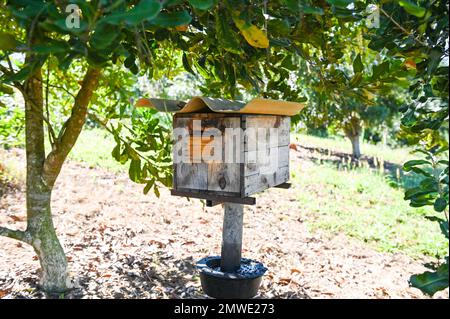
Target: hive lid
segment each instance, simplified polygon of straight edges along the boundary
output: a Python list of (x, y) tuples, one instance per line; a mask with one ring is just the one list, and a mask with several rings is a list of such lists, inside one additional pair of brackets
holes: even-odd
[(186, 103), (178, 100), (173, 100), (150, 98), (141, 98), (136, 103), (136, 107), (151, 107), (164, 112), (189, 113), (211, 112), (222, 113), (258, 114), (281, 115), (292, 116), (296, 114), (304, 108), (304, 104), (293, 102), (258, 98), (256, 98), (247, 103), (240, 101), (236, 101), (217, 98), (201, 97), (194, 97)]

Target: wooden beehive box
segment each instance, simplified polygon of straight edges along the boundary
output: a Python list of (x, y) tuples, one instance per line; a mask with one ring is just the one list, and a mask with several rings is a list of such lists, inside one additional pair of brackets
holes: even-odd
[(254, 100), (247, 104), (241, 102), (199, 97), (195, 97), (186, 104), (178, 101), (151, 99), (139, 103), (142, 105), (150, 105), (160, 110), (176, 112), (173, 118), (174, 139), (173, 170), (174, 174), (172, 195), (176, 195), (206, 199), (211, 201), (222, 202), (254, 203), (254, 199), (248, 197), (269, 188), (286, 183), (289, 179), (290, 115), (296, 114), (303, 106), (297, 103), (259, 99)]

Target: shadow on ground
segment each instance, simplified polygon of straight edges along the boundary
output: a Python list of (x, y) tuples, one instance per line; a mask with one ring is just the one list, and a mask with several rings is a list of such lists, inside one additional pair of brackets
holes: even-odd
[[(110, 280), (100, 283), (102, 276), (96, 279), (91, 272), (87, 271), (76, 278), (78, 287), (64, 294), (48, 294), (41, 291), (38, 283), (39, 271), (34, 272), (23, 280), (29, 287), (23, 291), (14, 293), (8, 298), (23, 299), (33, 298), (64, 299), (96, 298), (103, 299), (142, 299), (159, 298), (180, 299), (184, 298), (205, 299), (210, 298), (203, 294), (195, 267), (195, 262), (192, 257), (184, 259), (174, 259), (160, 251), (149, 257), (145, 256), (131, 255), (117, 262), (115, 280)], [(285, 291), (267, 296), (263, 292), (254, 298), (261, 298), (291, 299), (296, 298), (308, 299), (310, 298), (302, 288), (297, 291)], [(265, 278), (264, 284), (269, 287), (273, 285), (269, 278)], [(108, 275), (106, 278), (113, 278)]]

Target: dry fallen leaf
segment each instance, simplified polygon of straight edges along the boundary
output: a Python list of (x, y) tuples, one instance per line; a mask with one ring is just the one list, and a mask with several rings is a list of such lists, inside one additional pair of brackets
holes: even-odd
[(286, 285), (290, 284), (292, 280), (290, 279), (292, 278), (281, 278), (278, 280), (278, 284), (282, 285)]
[(300, 270), (296, 268), (291, 268), (291, 274), (296, 273), (302, 274), (304, 273)]
[(13, 221), (18, 222), (23, 221), (26, 219), (23, 217), (21, 217), (13, 215), (9, 215), (9, 216)]
[(166, 246), (166, 244), (162, 242), (155, 240), (151, 240), (147, 243), (149, 243), (149, 245), (154, 245), (158, 247), (159, 248), (165, 248)]

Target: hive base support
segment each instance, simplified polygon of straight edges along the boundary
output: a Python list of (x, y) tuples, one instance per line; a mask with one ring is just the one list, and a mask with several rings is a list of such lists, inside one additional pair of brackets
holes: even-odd
[(291, 183), (286, 182), (275, 186), (273, 187), (277, 188), (287, 189), (291, 188)]
[(208, 201), (210, 201), (210, 205), (213, 206), (223, 203), (233, 203), (247, 205), (256, 205), (256, 198), (252, 197), (243, 197), (221, 196), (212, 194), (205, 192), (200, 192), (196, 193), (188, 191), (181, 190), (171, 189), (171, 195), (176, 196), (195, 198), (203, 199), (207, 201), (207, 205), (209, 208)]
[(243, 219), (243, 205), (232, 203), (224, 203), (224, 210), (223, 231), (221, 255), (221, 261), (220, 266), (222, 272), (235, 272), (240, 268), (242, 247)]

